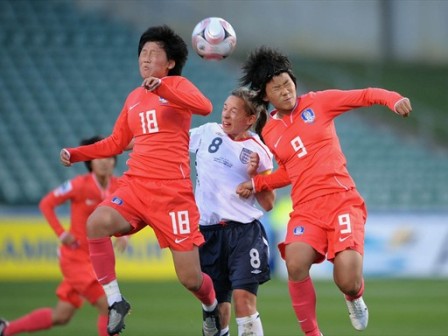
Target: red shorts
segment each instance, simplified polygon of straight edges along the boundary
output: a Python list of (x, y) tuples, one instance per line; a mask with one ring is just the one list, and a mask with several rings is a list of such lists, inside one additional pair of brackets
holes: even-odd
[(136, 177), (131, 177), (124, 175), (119, 187), (113, 194), (103, 201), (100, 205), (114, 208), (128, 221), (133, 228), (128, 234), (133, 234), (148, 225), (153, 228), (161, 248), (169, 247), (178, 251), (190, 251), (195, 246), (201, 246), (205, 241), (199, 230), (199, 212), (194, 197), (191, 179), (173, 180), (154, 180)]
[(366, 223), (367, 212), (363, 198), (359, 194), (355, 189), (345, 192), (335, 193), (316, 198), (301, 204), (292, 212), (288, 223), (285, 241), (278, 245), (282, 258), (284, 258), (285, 245), (295, 242), (304, 242), (313, 247), (321, 256), (316, 262), (321, 262), (326, 259), (332, 261), (338, 252), (348, 249), (356, 250), (363, 256), (364, 250), (365, 221)]
[(98, 282), (91, 263), (88, 254), (83, 251), (77, 250), (68, 251), (68, 248), (61, 248), (60, 266), (63, 276), (63, 280), (57, 289), (56, 294), (60, 300), (68, 302), (79, 309), (83, 305), (83, 297), (92, 304), (98, 301), (99, 298), (105, 295), (105, 293), (102, 287)]

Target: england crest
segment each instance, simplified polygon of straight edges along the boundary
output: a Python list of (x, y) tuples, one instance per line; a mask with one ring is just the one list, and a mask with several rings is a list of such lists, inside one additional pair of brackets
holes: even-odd
[(252, 151), (246, 148), (243, 148), (241, 151), (239, 158), (240, 160), (243, 164), (247, 164), (249, 161), (250, 153), (251, 155)]

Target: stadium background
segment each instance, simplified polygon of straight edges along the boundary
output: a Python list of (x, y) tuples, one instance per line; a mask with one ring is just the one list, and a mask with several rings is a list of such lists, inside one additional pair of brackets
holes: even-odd
[[(293, 59), (300, 92), (330, 88), (348, 89), (375, 86), (396, 90), (411, 98), (414, 110), (410, 118), (403, 120), (383, 108), (364, 109), (344, 115), (336, 121), (341, 143), (348, 160), (348, 166), (369, 208), (366, 242), (366, 276), (374, 290), (372, 298), (411, 283), (428, 298), (433, 297), (442, 306), (424, 315), (446, 316), (448, 303), (448, 138), (446, 109), (448, 104), (448, 1), (401, 1), (385, 0), (363, 1), (192, 1), (2, 0), (0, 4), (0, 314), (22, 292), (28, 280), (50, 284), (48, 296), (52, 299), (52, 288), (59, 277), (56, 253), (57, 241), (37, 210), (37, 203), (44, 194), (64, 181), (84, 171), (83, 164), (66, 169), (58, 163), (60, 147), (77, 145), (80, 139), (95, 134), (108, 135), (128, 93), (140, 83), (137, 66), (137, 44), (140, 33), (150, 25), (167, 23), (174, 28), (189, 42), (192, 27), (206, 16), (220, 16), (231, 22), (238, 35), (237, 51), (227, 60), (220, 62), (205, 62), (191, 52), (184, 72), (213, 102), (215, 109), (210, 119), (194, 118), (194, 127), (209, 120), (220, 121), (220, 107), (230, 90), (236, 86), (240, 62), (252, 48), (264, 44), (280, 48)], [(120, 279), (161, 281), (174, 278), (169, 254), (158, 249), (151, 230), (133, 237), (131, 248), (117, 261)], [(286, 188), (279, 191), (276, 209), (264, 218), (273, 246), (274, 287), (284, 281), (284, 267), (276, 252), (275, 243), (280, 239), (290, 206)], [(425, 335), (447, 335), (447, 322), (425, 327)], [(323, 264), (314, 270), (316, 277), (327, 279), (331, 276), (331, 265)], [(410, 327), (394, 331), (395, 335), (423, 335), (421, 330)], [(338, 329), (332, 321), (335, 335), (349, 335), (348, 323)], [(289, 312), (289, 299), (283, 291), (279, 304)], [(118, 173), (125, 169), (126, 154), (119, 158)], [(415, 320), (412, 314), (403, 314), (403, 324)], [(388, 331), (373, 329), (372, 334), (389, 335)], [(61, 207), (60, 215), (66, 217), (68, 207)], [(290, 315), (286, 324), (297, 328)], [(329, 311), (328, 318), (331, 322), (335, 313)], [(326, 290), (336, 296), (335, 288)], [(326, 279), (319, 286), (328, 286)], [(275, 287), (268, 296), (279, 290)]]

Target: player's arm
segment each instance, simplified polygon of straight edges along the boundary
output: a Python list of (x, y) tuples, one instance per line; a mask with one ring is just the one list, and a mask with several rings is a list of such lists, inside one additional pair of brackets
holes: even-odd
[(196, 87), (190, 81), (183, 77), (178, 77), (179, 81), (174, 85), (166, 84), (162, 78), (160, 85), (152, 91), (158, 95), (177, 105), (190, 110), (195, 114), (197, 114), (205, 116), (210, 114), (213, 108), (212, 104), (208, 98)]
[(283, 187), (288, 186), (291, 182), (284, 166), (279, 164), (279, 168), (271, 174), (267, 175), (261, 175), (259, 174), (255, 176), (250, 180), (242, 183), (237, 187), (236, 193), (240, 196), (244, 198), (248, 198), (252, 193), (256, 193), (267, 190), (272, 190)]
[(127, 123), (127, 106), (125, 105), (114, 126), (112, 134), (104, 139), (93, 144), (71, 148), (65, 148), (60, 151), (60, 160), (63, 165), (68, 166), (72, 163), (100, 158), (106, 158), (121, 154), (126, 149), (133, 137), (133, 135)]
[[(270, 211), (273, 207), (275, 200), (275, 192), (272, 190), (263, 190), (255, 193), (255, 197), (257, 201), (260, 205), (265, 211)], [(249, 155), (249, 161), (247, 169), (248, 177), (252, 178), (257, 175), (257, 172), (259, 168), (260, 160), (258, 153), (254, 152)], [(267, 175), (271, 173), (271, 170), (268, 170), (258, 173), (262, 175)]]
[(55, 233), (59, 239), (62, 244), (76, 248), (77, 244), (76, 238), (68, 231), (66, 231), (56, 214), (55, 209), (59, 206), (72, 198), (73, 194), (73, 186), (72, 181), (67, 181), (59, 187), (48, 193), (43, 197), (39, 203), (39, 208), (41, 212), (46, 219), (48, 223)]
[(327, 110), (336, 115), (355, 108), (372, 106), (373, 105), (382, 105), (387, 107), (394, 112), (404, 117), (408, 116), (412, 109), (411, 104), (409, 99), (400, 95), (399, 93), (379, 88), (365, 88), (367, 89), (349, 90), (328, 90), (314, 93), (316, 100), (321, 102), (324, 110)]

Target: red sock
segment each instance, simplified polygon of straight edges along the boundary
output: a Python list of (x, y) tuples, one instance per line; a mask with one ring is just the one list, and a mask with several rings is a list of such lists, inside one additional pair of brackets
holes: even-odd
[(89, 244), (90, 256), (92, 264), (99, 282), (101, 285), (107, 284), (116, 279), (115, 266), (115, 256), (111, 239), (110, 237), (103, 237), (105, 238), (92, 239), (88, 239)]
[(351, 301), (355, 300), (359, 298), (363, 295), (364, 291), (364, 279), (362, 279), (361, 287), (360, 288), (357, 294), (354, 296), (345, 295), (345, 298), (350, 301)]
[(101, 336), (109, 336), (109, 335), (107, 331), (108, 315), (99, 315), (97, 321), (97, 327), (98, 335)]
[(37, 309), (22, 317), (10, 322), (3, 334), (5, 336), (11, 336), (23, 332), (31, 332), (35, 331), (48, 329), (53, 326), (52, 313), (53, 310), (50, 308), (41, 308)]
[(316, 293), (311, 279), (308, 275), (306, 279), (298, 282), (288, 281), (288, 286), (293, 308), (302, 330), (306, 336), (320, 336), (320, 332), (318, 327), (316, 313)]
[(205, 305), (209, 306), (213, 304), (215, 300), (216, 296), (213, 285), (212, 279), (207, 274), (203, 273), (202, 272), (203, 277), (203, 281), (201, 287), (196, 291), (192, 291), (193, 294)]

